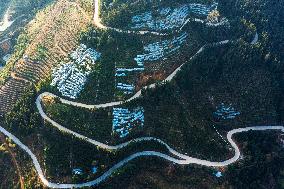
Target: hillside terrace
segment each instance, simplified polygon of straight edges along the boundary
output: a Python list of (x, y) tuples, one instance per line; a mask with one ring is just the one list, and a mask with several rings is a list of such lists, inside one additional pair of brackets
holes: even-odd
[(135, 58), (134, 59), (137, 63), (138, 66), (144, 66), (144, 62), (149, 61), (155, 61), (159, 60), (163, 58), (164, 59), (168, 56), (172, 54), (174, 52), (178, 50), (185, 41), (188, 35), (186, 32), (185, 32), (180, 35), (181, 36), (175, 37), (171, 40), (166, 40), (159, 42), (152, 43), (144, 47), (145, 54), (139, 55)]
[(117, 84), (116, 88), (123, 91), (124, 94), (132, 94), (134, 92), (135, 86), (132, 84), (118, 83)]
[(81, 65), (85, 65), (88, 59), (89, 60), (90, 60), (92, 64), (95, 64), (95, 60), (96, 62), (100, 57), (101, 55), (102, 54), (91, 48), (87, 48), (87, 46), (83, 44), (79, 44), (81, 45), (74, 51), (70, 54), (71, 58), (75, 60), (76, 62), (77, 63)]
[(143, 110), (142, 106), (131, 111), (129, 109), (123, 108), (113, 108), (113, 132), (118, 134), (120, 138), (123, 138), (129, 135), (131, 129), (136, 126), (143, 127), (144, 125), (144, 108)]
[(132, 21), (131, 26), (132, 29), (148, 29), (156, 31), (171, 31), (174, 29), (182, 27), (190, 14), (193, 14), (197, 16), (203, 16), (207, 17), (208, 16), (210, 12), (217, 9), (218, 3), (214, 3), (210, 6), (206, 5), (193, 3), (193, 4), (182, 5), (182, 6), (173, 9), (169, 7), (166, 7), (158, 10), (157, 12), (153, 11), (148, 11), (144, 13), (137, 15), (133, 16), (131, 20)]
[(52, 81), (51, 86), (56, 86), (59, 91), (63, 96), (68, 97), (72, 99), (76, 99), (82, 90), (87, 80), (88, 76), (91, 72), (92, 71), (91, 66), (95, 64), (95, 60), (96, 61), (100, 58), (101, 54), (95, 50), (90, 48), (87, 48), (86, 45), (82, 44), (75, 50), (70, 55), (73, 60), (70, 62), (66, 64), (62, 64), (62, 65), (54, 69), (52, 75), (53, 80)]
[(143, 51), (144, 49), (145, 54), (138, 54), (134, 59), (137, 65), (136, 67), (131, 68), (119, 67), (115, 67), (115, 73), (116, 89), (123, 92), (125, 94), (131, 94), (135, 91), (135, 87), (133, 83), (130, 82), (135, 82), (135, 79), (130, 79), (132, 74), (137, 74), (141, 73), (145, 70), (144, 66), (145, 62), (149, 62), (165, 60), (166, 59), (180, 49), (183, 44), (188, 36), (189, 35), (185, 32), (183, 33), (176, 37), (176, 36), (171, 39), (169, 39), (152, 43), (145, 45)]
[(54, 69), (52, 75), (53, 79), (51, 85), (52, 86), (57, 86), (57, 88), (62, 95), (69, 98), (76, 99), (78, 95), (81, 91), (82, 90), (85, 83), (86, 82), (88, 73), (84, 73), (80, 70), (77, 67), (74, 63), (70, 62), (71, 63), (64, 64), (58, 68)]
[(235, 119), (239, 114), (240, 116), (240, 112), (236, 111), (234, 107), (232, 107), (232, 105), (227, 106), (223, 103), (220, 104), (222, 105), (217, 106), (216, 109), (217, 109), (216, 112), (213, 113), (213, 116), (219, 119), (227, 120), (228, 119)]
[[(88, 15), (85, 10), (79, 7), (76, 3), (65, 0), (60, 0), (49, 6), (48, 6), (43, 10), (38, 12), (33, 20), (28, 23), (20, 41), (20, 48), (14, 53), (7, 63), (7, 64), (0, 73), (0, 81), (3, 86), (0, 90), (1, 102), (0, 114), (5, 114), (12, 110), (17, 101), (21, 98), (26, 88), (27, 87), (18, 87), (18, 83), (22, 82), (27, 83), (24, 85), (37, 84), (43, 81), (49, 77), (51, 70), (57, 66), (62, 60), (67, 57), (69, 52), (77, 46), (80, 32), (91, 22), (91, 15)], [(44, 57), (39, 57), (39, 46), (44, 50)], [(23, 57), (24, 54), (28, 56), (30, 60), (24, 61)]]

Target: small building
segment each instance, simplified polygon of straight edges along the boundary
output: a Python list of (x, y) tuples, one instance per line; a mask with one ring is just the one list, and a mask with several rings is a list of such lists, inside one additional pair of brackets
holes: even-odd
[(29, 56), (25, 54), (23, 57), (23, 59), (25, 62), (29, 61)]
[[(101, 54), (95, 50), (90, 48), (88, 50), (86, 45), (82, 44), (76, 49), (70, 55), (73, 60), (67, 63), (65, 63), (53, 69), (51, 86), (57, 87), (58, 91), (65, 97), (68, 97), (75, 100), (83, 89), (88, 77), (92, 71), (91, 64), (95, 64), (95, 61), (100, 58)], [(24, 57), (24, 59), (28, 57)]]
[(220, 103), (222, 104), (216, 107), (216, 111), (213, 113), (213, 117), (220, 120), (222, 119), (225, 120), (234, 119), (241, 114), (239, 113), (241, 112), (236, 111), (235, 108), (232, 107), (232, 104), (231, 104), (228, 106), (223, 103)]
[(2, 58), (5, 63), (10, 59), (11, 55), (12, 54), (6, 54), (6, 55), (2, 57)]
[(222, 177), (222, 175), (223, 177), (222, 172), (219, 171), (214, 174), (217, 178), (218, 178)]
[(73, 168), (72, 173), (75, 175), (82, 175), (83, 174), (83, 170), (82, 170), (78, 168), (74, 169)]
[(113, 132), (119, 135), (120, 138), (123, 138), (127, 136), (134, 127), (143, 127), (144, 125), (144, 111), (143, 107), (139, 107), (133, 110), (130, 110), (126, 108), (113, 108)]
[(95, 174), (98, 172), (98, 168), (97, 167), (93, 167), (92, 169), (92, 173)]

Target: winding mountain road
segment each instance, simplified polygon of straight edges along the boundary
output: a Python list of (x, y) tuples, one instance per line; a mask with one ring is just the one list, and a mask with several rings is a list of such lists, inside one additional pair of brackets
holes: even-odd
[[(101, 29), (107, 29), (122, 33), (132, 33), (141, 35), (150, 34), (154, 35), (163, 36), (169, 35), (173, 32), (169, 33), (165, 33), (153, 31), (141, 30), (143, 31), (129, 30), (125, 30), (106, 26), (101, 22), (100, 13), (100, 0), (94, 0), (94, 10), (93, 21), (95, 26)], [(186, 19), (180, 28), (173, 31), (179, 33), (188, 23), (193, 22), (198, 22), (205, 23), (205, 21), (200, 19), (192, 18), (190, 18)], [(218, 23), (214, 23), (216, 24), (210, 23), (206, 23), (207, 25), (212, 26), (220, 26), (224, 24), (225, 23), (222, 22)]]
[[(259, 126), (235, 129), (232, 130), (227, 133), (227, 139), (234, 150), (234, 156), (227, 160), (216, 162), (195, 158), (181, 153), (169, 146), (166, 142), (154, 137), (145, 137), (137, 138), (127, 142), (114, 146), (108, 145), (87, 137), (79, 133), (73, 131), (59, 124), (47, 116), (43, 109), (41, 102), (43, 98), (47, 96), (52, 97), (57, 97), (62, 103), (78, 107), (89, 109), (93, 109), (111, 107), (120, 105), (131, 101), (142, 96), (142, 89), (137, 92), (137, 93), (127, 100), (94, 105), (90, 105), (67, 100), (59, 97), (51, 93), (46, 92), (39, 95), (36, 100), (36, 105), (41, 116), (45, 120), (51, 123), (55, 127), (62, 132), (64, 132), (72, 135), (79, 139), (83, 140), (103, 149), (114, 150), (118, 150), (126, 147), (131, 143), (136, 143), (144, 141), (155, 141), (164, 146), (168, 149), (169, 153), (177, 158), (172, 157), (169, 155), (154, 151), (143, 151), (132, 154), (116, 164), (103, 174), (93, 181), (75, 184), (66, 184), (54, 183), (47, 180), (37, 158), (33, 152), (15, 136), (0, 125), (0, 132), (11, 139), (13, 142), (30, 156), (41, 181), (45, 186), (52, 188), (78, 188), (95, 186), (106, 180), (109, 177), (118, 169), (134, 159), (141, 157), (149, 156), (158, 157), (174, 163), (182, 165), (195, 164), (203, 166), (216, 167), (220, 167), (229, 165), (237, 161), (240, 157), (241, 152), (237, 145), (232, 138), (234, 134), (246, 132), (253, 130), (254, 131), (276, 130), (284, 133), (284, 126)], [(133, 33), (133, 31), (125, 31), (118, 29), (105, 26), (101, 24), (99, 16), (99, 0), (94, 0), (95, 5), (94, 22), (96, 26), (102, 29), (111, 29), (120, 32)], [(170, 82), (182, 68), (186, 64), (184, 63), (165, 79), (164, 82)], [(191, 60), (205, 49), (208, 45), (203, 45), (190, 60)], [(216, 43), (210, 45), (214, 46), (222, 45), (230, 42), (226, 40)], [(143, 88), (146, 89), (154, 88), (158, 85), (155, 83)], [(154, 33), (147, 31), (140, 31), (137, 33), (142, 34), (149, 33), (162, 35), (159, 33)]]
[(99, 0), (94, 0), (94, 12), (93, 21), (95, 26), (101, 29), (106, 29), (111, 30), (122, 33), (132, 33), (142, 35), (149, 34), (163, 36), (168, 35), (170, 34), (157, 32), (151, 31), (141, 31), (125, 30), (111, 27), (107, 26), (106, 26), (101, 23), (100, 12)]
[[(284, 126), (259, 126), (243, 128), (235, 129), (228, 132), (227, 137), (228, 141), (232, 146), (236, 154), (231, 158), (222, 162), (213, 162), (205, 160), (195, 158), (180, 154), (170, 147), (165, 143), (161, 142), (160, 143), (165, 145), (169, 150), (171, 154), (184, 158), (182, 159), (178, 159), (174, 158), (162, 153), (153, 151), (144, 151), (132, 154), (115, 165), (95, 180), (88, 182), (76, 184), (63, 184), (55, 183), (48, 181), (44, 175), (40, 165), (36, 157), (29, 148), (25, 145), (16, 137), (2, 127), (0, 125), (0, 132), (8, 137), (23, 150), (30, 156), (32, 160), (36, 170), (40, 178), (44, 185), (51, 188), (78, 188), (94, 186), (98, 185), (112, 175), (112, 173), (130, 161), (136, 158), (144, 156), (153, 156), (165, 159), (174, 163), (183, 165), (192, 164), (196, 164), (205, 166), (214, 167), (226, 166), (235, 162), (239, 159), (240, 155), (240, 151), (236, 143), (233, 141), (232, 136), (237, 133), (247, 132), (252, 130), (256, 131), (275, 130), (279, 130), (284, 133)], [(126, 143), (118, 145), (122, 147), (126, 145)], [(136, 138), (136, 143), (140, 140)], [(99, 145), (97, 146), (104, 147), (103, 145)], [(154, 139), (159, 142), (159, 139)], [(145, 140), (141, 138), (140, 141)]]
[[(135, 153), (127, 157), (121, 161), (116, 164), (98, 178), (92, 181), (83, 183), (73, 184), (63, 184), (55, 183), (48, 181), (44, 175), (38, 160), (29, 148), (25, 145), (15, 136), (2, 127), (0, 125), (0, 132), (8, 137), (31, 157), (36, 170), (40, 178), (44, 185), (51, 188), (78, 188), (94, 186), (98, 185), (112, 175), (112, 173), (132, 160), (139, 157), (150, 156), (158, 157), (180, 165), (196, 164), (204, 166), (217, 167), (226, 166), (235, 162), (240, 158), (240, 151), (236, 143), (233, 141), (232, 136), (237, 133), (247, 132), (252, 130), (256, 131), (275, 130), (279, 130), (284, 132), (284, 126), (259, 126), (235, 129), (228, 132), (227, 135), (227, 139), (230, 144), (234, 150), (234, 156), (227, 160), (219, 162), (214, 162), (206, 160), (195, 158), (181, 153), (177, 151), (171, 147), (165, 142), (157, 138), (153, 137), (143, 137), (139, 138), (114, 146), (108, 145), (87, 137), (83, 135), (66, 128), (53, 120), (47, 116), (43, 110), (41, 103), (42, 100), (45, 96), (58, 97), (62, 103), (67, 104), (74, 106), (79, 107), (90, 109), (97, 108), (103, 108), (115, 106), (134, 100), (142, 95), (141, 90), (129, 99), (125, 101), (112, 102), (103, 104), (93, 105), (89, 105), (71, 101), (66, 100), (55, 95), (47, 92), (40, 94), (36, 100), (36, 105), (42, 118), (49, 122), (60, 131), (70, 134), (80, 139), (90, 143), (103, 149), (114, 150), (118, 150), (127, 147), (131, 143), (136, 143), (144, 141), (155, 141), (163, 145), (168, 149), (169, 153), (178, 158), (175, 158), (170, 156), (159, 152), (153, 151), (144, 151)], [(164, 80), (165, 81), (170, 82), (182, 68), (183, 64)], [(202, 46), (197, 52), (191, 59), (193, 58), (204, 50), (206, 46)], [(225, 44), (229, 42), (228, 40), (212, 44), (213, 46)], [(152, 84), (144, 88), (155, 88), (157, 84)]]

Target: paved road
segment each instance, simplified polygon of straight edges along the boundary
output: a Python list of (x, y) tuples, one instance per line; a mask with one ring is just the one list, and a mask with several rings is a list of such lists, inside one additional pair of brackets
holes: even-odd
[[(235, 153), (233, 157), (227, 160), (219, 162), (213, 162), (206, 160), (196, 158), (180, 153), (171, 147), (166, 143), (158, 138), (150, 137), (144, 137), (135, 139), (115, 146), (111, 146), (89, 138), (85, 136), (75, 132), (59, 124), (48, 117), (43, 110), (41, 105), (41, 101), (44, 96), (50, 96), (57, 97), (50, 93), (43, 93), (37, 97), (36, 104), (38, 109), (41, 116), (55, 127), (61, 131), (71, 134), (78, 138), (104, 149), (115, 150), (121, 149), (127, 146), (131, 143), (135, 143), (143, 141), (155, 141), (166, 147), (169, 151), (169, 153), (179, 158), (179, 159), (170, 156), (159, 152), (153, 151), (144, 151), (133, 154), (124, 159), (116, 164), (111, 168), (95, 180), (88, 182), (76, 184), (63, 184), (55, 183), (48, 181), (44, 175), (37, 158), (27, 146), (22, 143), (19, 139), (9, 132), (0, 126), (0, 132), (8, 137), (31, 157), (36, 170), (39, 176), (44, 185), (51, 188), (78, 188), (91, 186), (95, 186), (102, 182), (112, 175), (112, 173), (130, 161), (138, 157), (147, 156), (152, 156), (162, 158), (174, 163), (183, 165), (192, 164), (196, 164), (206, 166), (215, 167), (226, 166), (235, 162), (239, 159), (240, 155), (240, 151), (236, 143), (233, 141), (232, 136), (237, 133), (246, 132), (250, 130), (260, 131), (271, 130), (280, 130), (284, 132), (284, 126), (261, 126), (242, 128), (232, 130), (227, 133), (227, 137), (228, 141), (231, 145)], [(112, 102), (104, 104), (94, 105), (89, 105), (70, 101), (60, 98), (61, 102), (67, 104), (85, 108), (101, 108), (119, 105), (124, 102)], [(181, 68), (183, 66), (179, 66), (165, 81), (171, 81)], [(141, 92), (137, 92), (133, 97), (126, 101), (128, 102), (137, 98), (141, 96)], [(223, 41), (212, 45), (216, 45), (225, 44), (230, 41)], [(153, 84), (147, 87), (149, 88), (153, 88), (157, 85)], [(202, 47), (197, 53), (198, 54), (200, 53), (205, 49)]]
[[(240, 155), (240, 151), (238, 147), (234, 141), (233, 142), (232, 136), (237, 133), (246, 132), (250, 130), (262, 131), (267, 130), (280, 130), (284, 132), (284, 126), (261, 126), (242, 128), (232, 130), (227, 133), (227, 139), (233, 148), (235, 153), (233, 157), (227, 160), (219, 162), (213, 162), (188, 156), (177, 151), (171, 147), (166, 143), (158, 138), (152, 137), (143, 137), (139, 138), (114, 146), (108, 145), (87, 137), (81, 134), (64, 127), (47, 116), (43, 110), (41, 103), (42, 97), (48, 96), (57, 97), (56, 95), (46, 92), (39, 95), (36, 101), (36, 105), (42, 118), (51, 123), (55, 127), (61, 131), (72, 135), (80, 139), (90, 143), (103, 149), (114, 150), (118, 150), (127, 147), (131, 143), (136, 143), (144, 141), (155, 141), (163, 145), (168, 149), (169, 153), (173, 155), (178, 158), (174, 158), (168, 155), (159, 152), (151, 151), (144, 151), (132, 154), (123, 160), (116, 164), (102, 175), (95, 180), (89, 182), (78, 184), (58, 184), (50, 182), (45, 178), (39, 165), (38, 161), (32, 152), (14, 136), (1, 127), (0, 130), (2, 132), (7, 136), (11, 138), (15, 143), (29, 154), (33, 160), (34, 164), (39, 175), (44, 184), (49, 187), (56, 188), (65, 188), (80, 187), (93, 186), (97, 185), (106, 179), (115, 171), (130, 161), (138, 157), (145, 156), (153, 156), (165, 159), (169, 161), (174, 163), (183, 165), (192, 164), (196, 164), (206, 166), (215, 167), (226, 166), (235, 162), (239, 159)], [(141, 96), (141, 90), (132, 97), (126, 101), (121, 101), (95, 105), (89, 105), (71, 101), (59, 98), (61, 102), (67, 104), (75, 106), (89, 109), (110, 107), (122, 104), (123, 103), (131, 101)], [(171, 81), (181, 69), (183, 65), (179, 66), (172, 74), (165, 79), (165, 81)], [(228, 40), (212, 44), (213, 46), (225, 44), (229, 42)], [(204, 45), (192, 58), (203, 51), (206, 47)], [(154, 88), (157, 86), (154, 84), (150, 85), (145, 88)]]
[[(73, 131), (59, 124), (48, 117), (43, 110), (41, 103), (41, 101), (44, 96), (48, 96), (57, 97), (56, 95), (49, 93), (45, 92), (45, 93), (40, 94), (36, 100), (36, 105), (42, 118), (51, 123), (55, 127), (61, 131), (71, 134), (74, 136), (101, 148), (111, 150), (118, 150), (127, 147), (131, 143), (135, 143), (143, 141), (155, 141), (166, 147), (169, 151), (169, 153), (179, 158), (179, 159), (170, 156), (159, 152), (153, 151), (144, 151), (133, 154), (124, 159), (116, 164), (111, 168), (95, 180), (88, 182), (76, 184), (63, 184), (55, 183), (48, 181), (44, 175), (37, 158), (36, 157), (29, 148), (25, 145), (15, 136), (2, 127), (0, 125), (0, 132), (8, 137), (31, 157), (36, 170), (40, 178), (44, 185), (51, 188), (79, 188), (91, 186), (95, 186), (102, 182), (112, 175), (112, 173), (130, 161), (136, 158), (144, 156), (153, 156), (165, 159), (169, 161), (174, 163), (183, 165), (192, 164), (196, 164), (204, 166), (215, 167), (226, 166), (235, 162), (240, 158), (240, 151), (236, 143), (233, 141), (232, 136), (237, 133), (246, 132), (252, 130), (256, 131), (275, 130), (279, 130), (284, 132), (284, 126), (259, 126), (235, 129), (228, 132), (227, 135), (227, 139), (233, 148), (235, 153), (233, 157), (227, 160), (219, 162), (213, 162), (206, 160), (195, 158), (178, 152), (171, 147), (166, 143), (158, 138), (152, 137), (144, 137), (135, 139), (115, 146), (111, 146), (100, 142)], [(90, 109), (97, 108), (103, 108), (115, 106), (131, 101), (141, 96), (142, 94), (141, 89), (132, 97), (125, 101), (111, 102), (102, 104), (94, 105), (89, 105), (71, 101), (66, 100), (62, 98), (59, 98), (62, 103), (84, 108)], [(183, 64), (164, 80), (166, 82), (170, 82), (182, 68)], [(97, 26), (104, 28), (108, 28), (100, 24), (98, 14), (99, 16), (99, 9), (96, 9), (94, 17), (95, 24), (97, 21)], [(225, 44), (229, 42), (228, 40), (212, 44), (213, 46)], [(193, 58), (204, 50), (206, 46), (202, 46), (199, 50), (191, 59)], [(151, 88), (155, 88), (157, 84), (152, 84), (143, 88)], [(95, 0), (96, 5), (98, 5), (99, 0)]]
[[(154, 139), (163, 144), (168, 148), (170, 153), (184, 159), (177, 159), (165, 154), (159, 152), (151, 151), (144, 151), (132, 154), (115, 165), (95, 180), (88, 182), (77, 184), (64, 184), (54, 183), (47, 180), (44, 175), (37, 158), (27, 146), (22, 143), (19, 139), (0, 126), (0, 132), (8, 137), (31, 157), (36, 170), (41, 180), (47, 187), (54, 188), (78, 188), (91, 186), (95, 186), (99, 184), (111, 176), (114, 171), (123, 166), (130, 161), (136, 158), (144, 156), (153, 156), (165, 159), (169, 161), (174, 163), (183, 165), (192, 164), (196, 164), (206, 166), (215, 167), (226, 166), (235, 162), (239, 159), (240, 155), (240, 151), (236, 143), (233, 141), (232, 136), (237, 133), (246, 132), (252, 130), (256, 131), (275, 130), (279, 130), (284, 133), (284, 126), (261, 126), (242, 128), (232, 130), (227, 133), (227, 138), (229, 142), (232, 146), (236, 154), (231, 158), (227, 160), (220, 162), (213, 162), (205, 160), (195, 158), (184, 155), (179, 153), (170, 147), (165, 143), (158, 139)], [(118, 145), (124, 147), (131, 142)], [(144, 140), (143, 138), (134, 140), (137, 142)], [(104, 145), (100, 145), (100, 142), (99, 146), (104, 148)]]

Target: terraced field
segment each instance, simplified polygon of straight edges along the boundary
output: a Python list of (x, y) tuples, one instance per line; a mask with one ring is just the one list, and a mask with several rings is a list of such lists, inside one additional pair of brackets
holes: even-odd
[[(235, 41), (230, 39), (216, 38), (209, 40), (205, 37), (195, 33), (210, 33), (211, 29), (204, 32), (202, 28), (215, 27), (226, 27), (230, 25), (227, 19), (219, 19), (216, 2), (208, 7), (198, 4), (191, 4), (187, 7), (182, 6), (176, 9), (166, 8), (159, 10), (159, 15), (153, 20), (157, 12), (152, 13), (146, 12), (131, 17), (136, 26), (118, 28), (101, 24), (99, 0), (94, 0), (94, 15), (90, 15), (74, 1), (60, 0), (37, 15), (36, 19), (27, 26), (28, 43), (24, 50), (23, 55), (11, 69), (11, 75), (0, 90), (0, 113), (4, 114), (10, 111), (19, 98), (30, 85), (36, 85), (47, 78), (53, 69), (52, 77), (53, 81), (44, 83), (48, 85), (47, 90), (55, 90), (56, 94), (46, 91), (41, 92), (36, 99), (32, 99), (39, 125), (44, 127), (33, 133), (37, 138), (57, 133), (63, 134), (53, 136), (67, 136), (82, 143), (90, 145), (96, 150), (89, 150), (87, 167), (92, 166), (92, 175), (84, 174), (82, 170), (74, 166), (84, 166), (82, 162), (77, 164), (72, 162), (74, 146), (69, 142), (71, 151), (58, 149), (56, 153), (42, 157), (38, 155), (33, 142), (25, 144), (22, 136), (18, 137), (11, 133), (11, 128), (0, 125), (0, 132), (11, 139), (31, 160), (40, 181), (42, 185), (52, 188), (74, 188), (95, 187), (116, 174), (118, 170), (140, 157), (155, 157), (179, 165), (188, 165), (193, 164), (216, 169), (223, 169), (242, 159), (241, 149), (234, 139), (235, 134), (256, 131), (266, 131), (270, 130), (284, 133), (284, 127), (269, 122), (263, 126), (243, 126), (239, 121), (237, 129), (229, 126), (220, 133), (215, 125), (208, 132), (215, 144), (219, 142), (230, 152), (220, 158), (222, 150), (214, 151), (214, 147), (206, 148), (221, 159), (213, 160), (208, 156), (188, 155), (183, 146), (194, 136), (191, 124), (196, 124), (188, 120), (189, 116), (196, 121), (207, 123), (205, 119), (209, 119), (202, 113), (209, 113), (199, 110), (197, 118), (193, 116), (195, 112), (188, 112), (187, 105), (199, 106), (197, 100), (192, 104), (182, 98), (195, 98), (180, 91), (179, 86), (171, 90), (166, 87), (179, 82), (190, 89), (212, 80), (209, 76), (235, 73), (228, 69), (240, 68), (233, 63), (228, 66), (221, 62), (209, 64), (214, 61), (208, 54), (208, 58), (195, 68), (197, 76), (178, 81), (178, 75), (198, 57), (203, 57), (205, 51), (209, 52), (221, 48), (220, 52), (228, 50), (223, 46), (235, 45)], [(178, 100), (177, 105), (182, 107), (177, 116), (171, 115), (163, 120), (153, 121), (149, 124), (149, 117), (144, 116), (146, 109), (147, 93), (160, 93), (159, 87), (165, 87), (167, 93), (172, 93), (178, 97), (169, 100)], [(84, 93), (84, 86), (89, 85), (93, 90), (100, 90), (105, 92), (99, 77), (90, 78), (102, 70), (106, 72), (99, 73), (107, 80), (103, 84), (112, 89), (105, 93), (110, 95), (110, 100), (99, 101), (99, 103), (88, 103), (80, 101), (79, 93)], [(217, 124), (221, 121), (232, 120), (242, 116), (242, 107), (235, 108), (228, 102), (215, 106), (217, 111), (211, 113)], [(162, 135), (169, 135), (181, 144), (175, 145), (166, 138), (150, 134), (143, 136), (138, 135), (128, 138), (136, 128), (142, 129), (147, 124), (157, 127), (161, 126), (167, 128), (161, 131)], [(155, 71), (164, 71), (162, 76), (149, 82), (132, 82), (137, 75), (124, 79), (131, 73), (147, 74), (145, 68)], [(132, 151), (127, 151), (117, 158), (112, 156), (101, 165), (97, 158), (105, 158), (98, 153), (99, 149), (113, 155), (119, 154), (121, 150), (144, 144), (145, 149), (140, 147)], [(63, 157), (69, 156), (66, 161), (71, 161), (63, 166), (57, 166), (53, 171), (56, 175), (49, 176), (46, 163), (63, 163), (57, 160), (57, 155)], [(88, 128), (89, 123), (99, 121), (108, 117), (114, 118), (99, 128)], [(87, 38), (88, 46), (83, 45), (79, 36), (84, 33), (92, 33)], [(213, 94), (209, 91), (204, 102), (215, 105)], [(107, 110), (102, 115), (106, 117), (93, 117), (85, 111), (96, 112)], [(127, 94), (122, 98), (117, 98), (113, 92), (113, 87)], [(198, 138), (196, 143), (188, 145), (189, 148), (200, 148), (199, 142), (208, 138)], [(160, 101), (167, 106), (167, 101), (160, 100), (166, 96), (158, 96), (150, 100)], [(67, 106), (73, 106), (76, 113), (80, 113), (80, 118), (67, 111), (71, 111)], [(140, 36), (138, 41), (133, 40), (130, 46), (126, 38)], [(188, 18), (190, 11), (194, 14), (200, 14), (202, 18)], [(175, 64), (169, 69), (166, 61), (169, 57)], [(153, 118), (155, 113), (160, 111), (159, 105), (153, 105)], [(91, 57), (91, 63), (83, 60), (86, 54)], [(64, 144), (55, 140), (53, 145), (57, 147)], [(50, 146), (43, 144), (45, 153), (50, 150)], [(87, 94), (88, 98), (96, 98), (93, 92)], [(184, 123), (178, 125), (177, 119), (185, 119)], [(92, 22), (96, 27), (86, 29)], [(194, 47), (190, 50), (188, 45), (191, 41)], [(216, 70), (211, 67), (221, 67), (227, 68)], [(135, 106), (130, 108), (122, 107), (129, 104)], [(258, 91), (261, 87), (257, 85), (253, 91)], [(140, 100), (146, 104), (134, 104)], [(86, 178), (76, 180), (78, 175)], [(202, 31), (196, 31), (194, 27), (201, 28)], [(152, 147), (150, 142), (154, 142), (157, 146)], [(252, 87), (248, 86), (247, 95)], [(197, 38), (194, 42), (188, 39)], [(200, 106), (208, 106), (202, 102)], [(200, 134), (205, 132), (202, 127)], [(184, 127), (181, 130), (174, 127)], [(187, 136), (185, 130), (190, 130)], [(94, 138), (92, 132), (97, 132)], [(55, 106), (48, 109), (50, 104)], [(120, 35), (121, 39), (114, 39)], [(148, 145), (153, 148), (147, 150)], [(182, 22), (177, 24), (176, 19)], [(177, 137), (179, 134), (186, 137)], [(255, 45), (258, 40), (250, 45)], [(243, 101), (248, 100), (243, 96)], [(173, 127), (165, 127), (171, 124)], [(172, 112), (168, 110), (167, 115)], [(200, 66), (203, 62), (207, 63)], [(56, 116), (60, 117), (57, 121)], [(189, 24), (194, 21), (193, 25)]]
[(7, 82), (0, 90), (0, 104), (1, 104), (0, 108), (0, 112), (3, 113), (4, 113), (11, 109), (13, 105), (23, 93), (25, 90), (29, 85), (29, 83), (23, 80), (11, 78)]
[[(24, 90), (27, 83), (36, 84), (40, 81), (45, 79), (50, 73), (51, 69), (60, 63), (62, 59), (66, 58), (69, 52), (75, 48), (78, 43), (80, 33), (91, 21), (91, 15), (88, 15), (85, 10), (80, 7), (76, 3), (65, 0), (61, 0), (48, 7), (43, 11), (39, 13), (33, 21), (28, 24), (26, 31), (28, 34), (30, 40), (24, 52), (24, 56), (14, 65), (11, 76), (1, 90), (0, 89), (1, 103), (0, 114), (3, 114), (11, 110), (11, 109)], [(25, 85), (20, 85), (18, 84), (25, 81)]]

